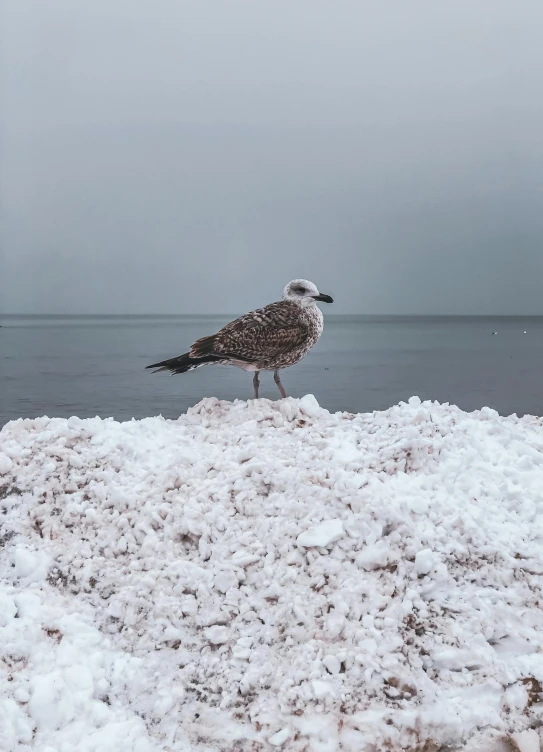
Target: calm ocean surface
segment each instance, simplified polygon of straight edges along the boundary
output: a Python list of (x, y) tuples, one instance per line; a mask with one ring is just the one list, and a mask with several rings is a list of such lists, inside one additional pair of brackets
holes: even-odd
[[(454, 403), (469, 411), (487, 405), (504, 414), (543, 414), (543, 318), (429, 318), (329, 316), (325, 315), (325, 332), (316, 347), (300, 364), (282, 372), (282, 380), (289, 395), (300, 397), (311, 392), (325, 409), (363, 412), (384, 409), (411, 396)], [(123, 420), (159, 414), (174, 419), (205, 396), (214, 396), (227, 400), (252, 398), (252, 375), (233, 368), (207, 367), (182, 375), (151, 374), (143, 368), (152, 362), (183, 353), (197, 337), (214, 332), (233, 317), (208, 316), (152, 317), (0, 317), (0, 426), (13, 418), (47, 416), (113, 417)], [(279, 395), (271, 374), (261, 374), (261, 396), (276, 399)]]

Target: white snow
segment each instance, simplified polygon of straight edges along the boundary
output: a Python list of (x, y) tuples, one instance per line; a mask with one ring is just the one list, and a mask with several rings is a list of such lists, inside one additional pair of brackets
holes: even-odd
[(12, 460), (4, 453), (0, 452), (0, 475), (9, 473), (13, 466)]
[(449, 748), (496, 749), (510, 739), (524, 752), (536, 751), (534, 731), (543, 721), (543, 420), (535, 417), (501, 417), (488, 408), (469, 415), (451, 406), (412, 400), (374, 414), (329, 414), (309, 395), (300, 400), (227, 402), (207, 398), (175, 422), (152, 417), (141, 421), (35, 419), (11, 422), (0, 433), (0, 750), (72, 752), (240, 752), (281, 748), (294, 752), (365, 752)]
[(33, 551), (21, 546), (15, 548), (14, 559), (14, 574), (19, 578), (29, 584), (32, 582), (39, 582), (44, 580), (47, 576), (49, 568), (48, 563), (48, 557), (42, 552)]

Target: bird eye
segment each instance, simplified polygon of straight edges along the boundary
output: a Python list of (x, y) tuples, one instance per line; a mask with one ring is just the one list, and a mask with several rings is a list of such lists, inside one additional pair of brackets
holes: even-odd
[(299, 287), (301, 286), (294, 288), (294, 291), (299, 293), (304, 294), (306, 291), (307, 290), (303, 287)]

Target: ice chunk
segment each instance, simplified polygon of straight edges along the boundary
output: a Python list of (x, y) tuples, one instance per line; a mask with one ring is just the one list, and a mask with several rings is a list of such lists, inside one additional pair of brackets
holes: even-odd
[(310, 528), (298, 536), (297, 541), (301, 546), (308, 547), (324, 547), (344, 536), (343, 522), (339, 519), (332, 519), (323, 522)]
[(56, 730), (73, 719), (75, 715), (75, 710), (71, 693), (67, 691), (66, 686), (59, 672), (52, 672), (34, 678), (31, 685), (32, 689), (28, 705), (31, 716), (38, 727), (45, 730)]
[(4, 627), (14, 618), (17, 612), (17, 608), (12, 596), (0, 592), (0, 627)]
[(529, 695), (525, 686), (520, 683), (516, 683), (506, 688), (503, 699), (509, 708), (510, 710), (523, 712), (529, 702)]
[(512, 743), (519, 752), (540, 752), (540, 741), (538, 732), (533, 729), (512, 734), (510, 738)]
[(231, 588), (237, 587), (239, 583), (238, 579), (233, 571), (229, 570), (224, 570), (215, 574), (214, 583), (215, 586), (220, 592), (225, 593)]
[(337, 655), (327, 655), (322, 659), (323, 664), (327, 670), (331, 674), (338, 674), (340, 671), (341, 663)]
[(432, 655), (434, 665), (438, 668), (454, 670), (459, 671), (465, 668), (472, 670), (483, 667), (488, 661), (487, 657), (480, 653), (472, 650), (450, 647), (434, 651)]
[(26, 703), (30, 700), (30, 695), (28, 691), (22, 687), (18, 687), (14, 692), (14, 697), (17, 702), (22, 703)]
[(415, 570), (418, 575), (427, 575), (440, 560), (440, 556), (430, 549), (423, 549), (416, 554), (415, 559)]
[(289, 728), (284, 728), (276, 733), (268, 739), (268, 743), (274, 746), (281, 746), (291, 737), (291, 733)]
[(308, 394), (299, 400), (300, 409), (301, 408), (305, 414), (311, 417), (316, 417), (320, 414), (322, 410), (317, 401), (314, 395)]
[(385, 541), (381, 540), (372, 545), (366, 546), (356, 557), (356, 562), (358, 566), (368, 571), (384, 567), (388, 562), (390, 552), (389, 547)]
[(225, 643), (229, 640), (230, 632), (227, 627), (218, 625), (213, 625), (205, 630), (205, 634), (207, 639), (213, 644), (217, 645)]
[(333, 685), (329, 682), (321, 680), (313, 680), (312, 685), (315, 696), (317, 699), (321, 699), (334, 693)]
[(38, 582), (46, 578), (47, 572), (47, 557), (43, 551), (37, 552), (23, 546), (18, 546), (15, 551), (14, 558), (14, 567), (15, 575), (30, 581)]

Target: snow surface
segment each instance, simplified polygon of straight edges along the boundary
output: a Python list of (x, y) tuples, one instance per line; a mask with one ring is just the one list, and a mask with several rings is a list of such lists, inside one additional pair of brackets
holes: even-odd
[[(286, 750), (311, 752), (454, 749), (470, 739), (487, 751), (491, 742), (538, 727), (543, 719), (543, 422), (539, 417), (503, 418), (488, 408), (468, 415), (455, 407), (417, 400), (374, 414), (328, 414), (308, 395), (301, 400), (225, 402), (207, 398), (175, 422), (155, 417), (139, 421), (35, 419), (11, 422), (0, 433), (0, 749), (57, 752), (122, 752)], [(513, 737), (526, 749), (536, 749), (534, 734)]]

